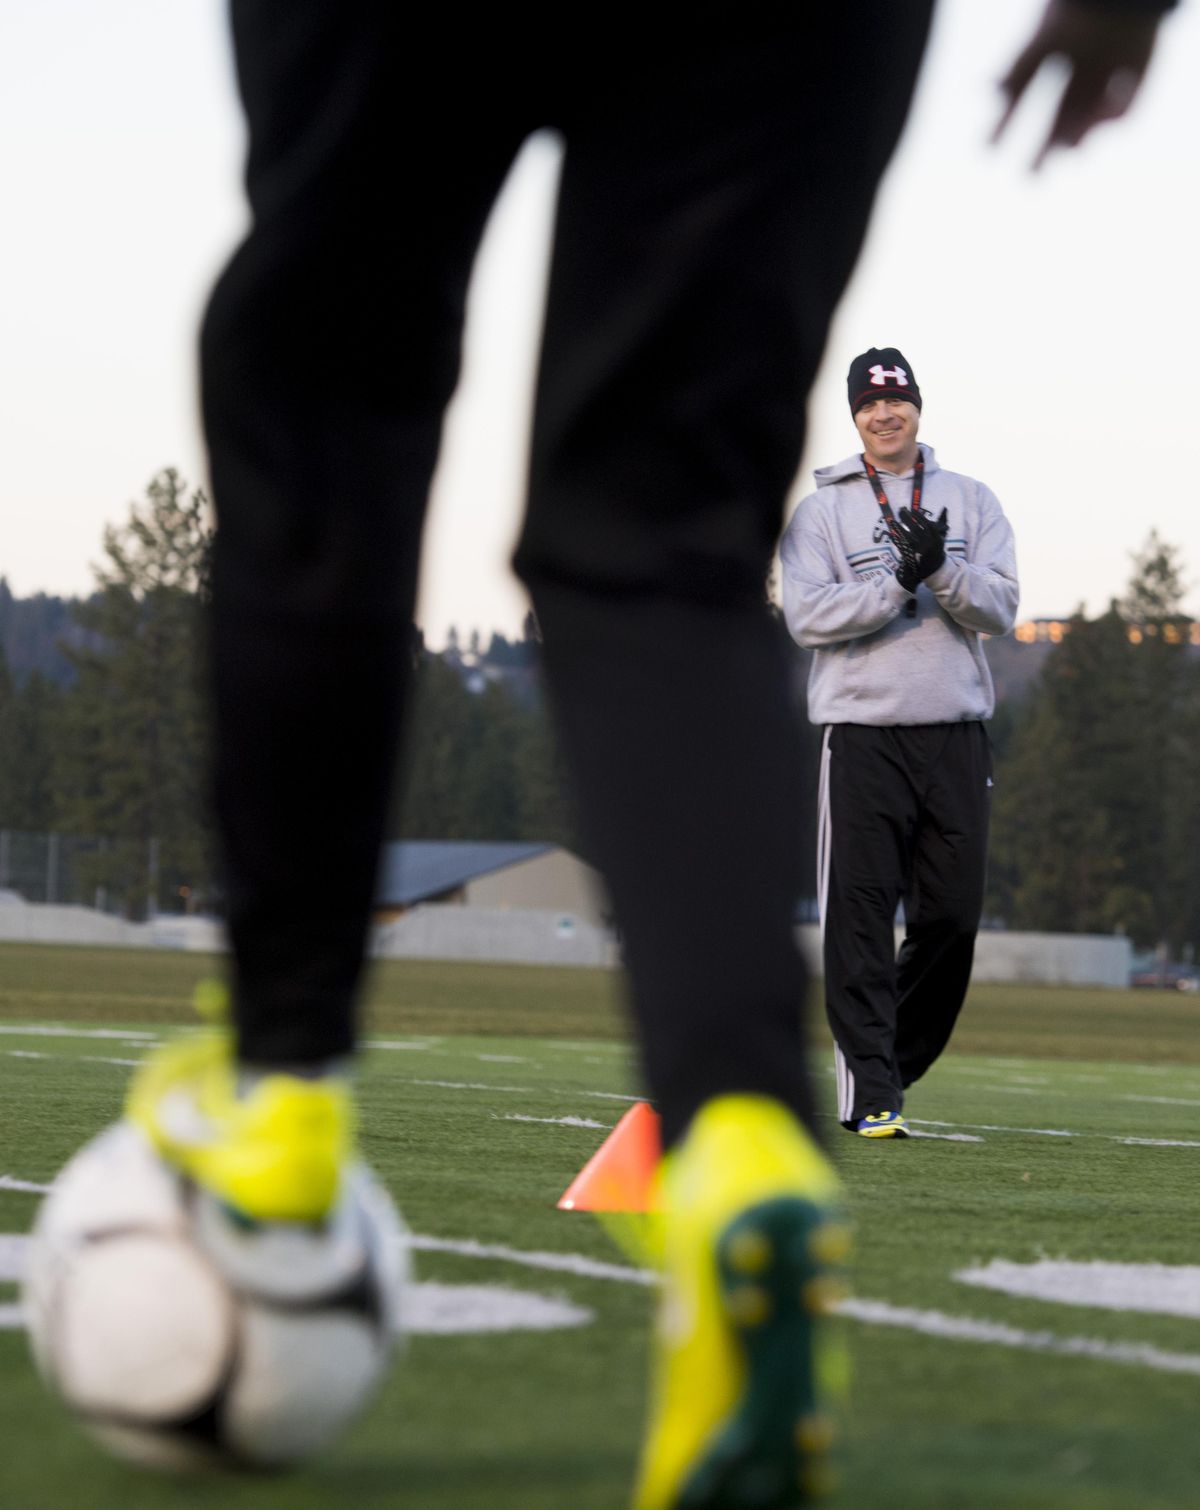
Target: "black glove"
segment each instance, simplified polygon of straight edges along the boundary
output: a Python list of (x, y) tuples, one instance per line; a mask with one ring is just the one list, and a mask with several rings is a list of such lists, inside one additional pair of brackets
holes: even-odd
[(942, 565), (946, 559), (945, 540), (948, 528), (947, 512), (944, 507), (936, 520), (922, 513), (914, 513), (906, 507), (902, 507), (897, 518), (896, 542), (901, 554), (901, 563), (895, 578), (906, 591), (915, 592), (916, 586)]

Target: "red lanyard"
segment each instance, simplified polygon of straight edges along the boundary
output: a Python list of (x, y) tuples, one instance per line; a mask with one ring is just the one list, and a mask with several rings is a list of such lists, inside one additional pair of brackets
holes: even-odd
[[(876, 470), (864, 454), (863, 459), (867, 475), (886, 523), (890, 535), (899, 549), (899, 527)], [(914, 514), (919, 513), (923, 486), (924, 465), (923, 454), (919, 452), (913, 471), (910, 511)], [(904, 607), (908, 617), (915, 617), (917, 607), (915, 598), (910, 598)]]
[[(893, 539), (898, 539), (898, 526), (882, 484), (874, 467), (864, 454), (863, 459), (868, 478), (886, 522), (889, 532)], [(923, 486), (924, 464), (923, 455), (919, 452), (913, 471), (912, 492), (910, 511), (914, 514), (919, 513)]]

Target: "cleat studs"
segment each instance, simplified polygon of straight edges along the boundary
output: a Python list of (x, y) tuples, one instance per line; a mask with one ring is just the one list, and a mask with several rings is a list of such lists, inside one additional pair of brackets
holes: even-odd
[(848, 1297), (848, 1289), (844, 1284), (831, 1276), (818, 1276), (803, 1286), (801, 1293), (802, 1305), (812, 1314), (825, 1314), (835, 1309), (837, 1305)]
[(729, 1292), (726, 1298), (726, 1310), (730, 1319), (735, 1325), (745, 1328), (755, 1328), (763, 1324), (771, 1314), (771, 1301), (766, 1291), (755, 1285), (742, 1285)]
[(771, 1262), (773, 1255), (772, 1244), (765, 1234), (757, 1228), (748, 1228), (731, 1235), (726, 1248), (726, 1260), (730, 1268), (738, 1274), (756, 1275), (762, 1273)]
[(838, 1486), (838, 1478), (831, 1466), (826, 1463), (812, 1463), (805, 1466), (800, 1475), (799, 1481), (801, 1492), (808, 1501), (826, 1497)]
[(796, 1423), (795, 1432), (796, 1445), (802, 1454), (815, 1457), (828, 1453), (833, 1445), (834, 1435), (833, 1425), (827, 1417), (817, 1415), (802, 1418)]
[(837, 1223), (827, 1223), (814, 1230), (809, 1241), (809, 1252), (819, 1262), (826, 1264), (837, 1264), (843, 1262), (849, 1255), (851, 1244), (850, 1230), (845, 1226)]

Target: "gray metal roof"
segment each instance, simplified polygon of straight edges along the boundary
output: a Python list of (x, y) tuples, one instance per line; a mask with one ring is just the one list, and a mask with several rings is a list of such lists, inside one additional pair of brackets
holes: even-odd
[(456, 889), (477, 878), (552, 851), (559, 846), (548, 843), (528, 843), (428, 841), (399, 841), (384, 845), (376, 891), (376, 905), (409, 905)]

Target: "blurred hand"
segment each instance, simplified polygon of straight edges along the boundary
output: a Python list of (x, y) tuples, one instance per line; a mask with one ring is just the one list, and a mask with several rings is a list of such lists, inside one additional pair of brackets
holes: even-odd
[(946, 552), (944, 543), (948, 528), (947, 512), (944, 507), (936, 520), (922, 513), (913, 513), (906, 507), (900, 510), (897, 520), (897, 544), (901, 553), (901, 565), (896, 574), (897, 579), (907, 591), (914, 593), (917, 585), (943, 564)]
[(1027, 88), (1046, 62), (1057, 57), (1065, 64), (1066, 78), (1052, 126), (1032, 166), (1036, 172), (1052, 148), (1077, 146), (1096, 125), (1124, 116), (1139, 90), (1151, 59), (1161, 15), (1139, 10), (1089, 4), (1082, 0), (1050, 0), (1035, 33), (1000, 84), (1007, 103), (992, 139), (999, 140)]

